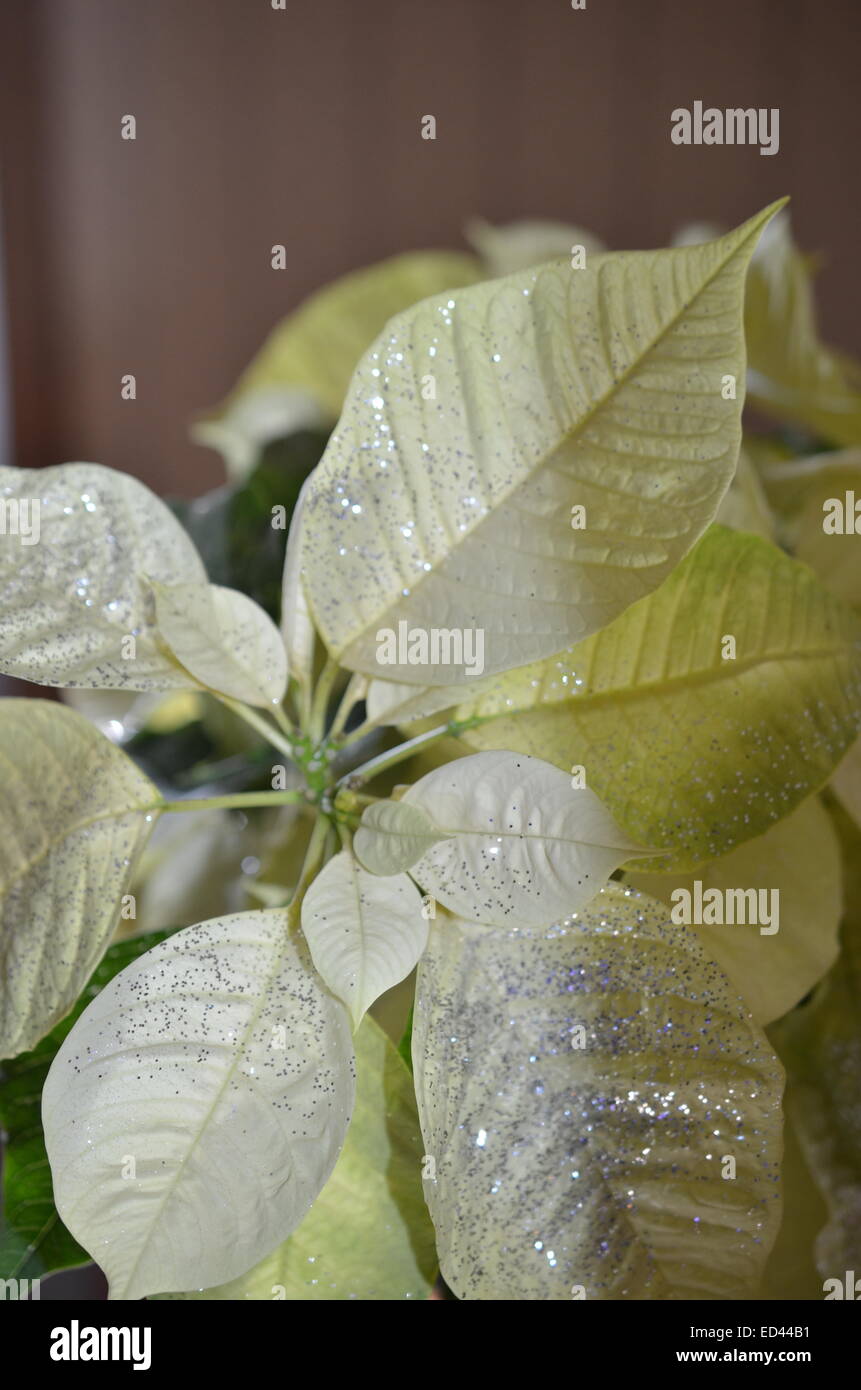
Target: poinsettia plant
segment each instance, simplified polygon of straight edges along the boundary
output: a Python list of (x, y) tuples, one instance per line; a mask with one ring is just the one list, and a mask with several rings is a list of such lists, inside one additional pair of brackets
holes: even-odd
[[(474, 228), (479, 258), (442, 253), (401, 257), (326, 290), (280, 328), (226, 405), (196, 425), (197, 438), (222, 447), (234, 485), (211, 502), (172, 509), (131, 476), (84, 462), (0, 474), (0, 670), (69, 692), (68, 701), (8, 699), (0, 704), (4, 836), (0, 842), (0, 1111), (7, 1134), (2, 1272), (9, 1279), (96, 1260), (115, 1298), (424, 1298), (440, 1272), (458, 1299), (647, 1299), (768, 1297), (796, 1239), (800, 1297), (855, 1258), (843, 1208), (857, 1199), (859, 1154), (845, 1057), (859, 1057), (857, 926), (843, 911), (841, 849), (857, 839), (860, 673), (856, 537), (821, 528), (822, 505), (861, 471), (858, 371), (817, 340), (807, 271), (776, 204), (730, 233), (684, 235), (667, 251), (610, 253), (573, 227)], [(144, 910), (162, 819), (179, 847), (172, 870), (197, 895), (189, 926)], [(123, 709), (145, 699), (144, 737), (121, 746), (81, 692), (117, 692)], [(204, 770), (181, 786), (177, 741), (152, 754), (192, 702), (214, 738), (185, 761)], [(740, 440), (746, 377), (754, 400), (793, 431)], [(794, 1184), (781, 1227), (782, 1132), (787, 1109)], [(766, 894), (770, 911), (727, 920), (714, 905)], [(203, 860), (176, 824), (219, 825)], [(242, 874), (218, 874), (234, 840), (242, 845)], [(811, 1191), (822, 1212), (815, 1231), (798, 1219)], [(284, 555), (279, 616), (270, 573)], [(262, 496), (265, 527), (251, 534), (247, 521)]]

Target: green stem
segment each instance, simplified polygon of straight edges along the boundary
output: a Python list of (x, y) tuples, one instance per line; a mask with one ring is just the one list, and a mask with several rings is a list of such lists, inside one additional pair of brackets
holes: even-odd
[(299, 914), (305, 893), (316, 875), (322, 862), (331, 828), (331, 824), (326, 817), (320, 815), (316, 820), (306, 852), (295, 891), (289, 905), (289, 911), (295, 925), (298, 926), (300, 919)]
[(301, 790), (279, 792), (275, 791), (265, 791), (238, 793), (209, 798), (192, 797), (179, 801), (168, 802), (161, 801), (142, 809), (166, 812), (185, 812), (221, 809), (233, 809), (303, 803), (308, 804), (307, 799)]
[(339, 753), (366, 736), (368, 734), (381, 727), (385, 727), (384, 721), (373, 721), (367, 718), (355, 729), (345, 736), (339, 739), (336, 746)]
[(267, 721), (255, 711), (240, 702), (225, 696), (219, 696), (222, 703), (241, 719), (248, 724), (264, 737), (271, 745), (286, 755), (288, 759), (295, 760), (295, 755), (292, 742), (283, 736), (275, 726)]
[(340, 734), (355, 704), (365, 696), (368, 683), (367, 677), (359, 673), (354, 673), (349, 681), (329, 731), (329, 738), (334, 739)]
[(460, 721), (451, 721), (444, 725), (438, 726), (409, 740), (393, 749), (380, 753), (341, 778), (337, 786), (347, 786), (352, 790), (354, 786), (371, 780), (382, 772), (411, 756), (416, 752), (446, 735), (454, 737), (483, 721), (477, 715)]
[(316, 744), (322, 740), (325, 730), (325, 719), (331, 692), (340, 670), (338, 664), (331, 658), (327, 658), (325, 665), (315, 688), (308, 724), (308, 732), (311, 738)]
[(274, 711), (275, 719), (282, 731), (291, 742), (296, 732), (291, 723), (284, 709), (280, 704), (273, 707)]

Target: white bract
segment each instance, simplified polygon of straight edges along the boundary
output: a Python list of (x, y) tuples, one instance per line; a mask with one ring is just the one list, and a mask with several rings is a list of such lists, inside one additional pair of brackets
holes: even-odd
[(260, 606), (241, 592), (210, 584), (184, 584), (172, 587), (154, 585), (157, 621), (161, 634), (179, 663), (202, 685), (246, 703), (265, 706), (280, 703), (285, 693), (287, 677), (287, 655), (278, 629)]
[(138, 857), (152, 829), (161, 799), (155, 786), (85, 718), (54, 702), (28, 699), (0, 700), (0, 764), (4, 778), (0, 811), (0, 1057), (13, 1056), (31, 1048), (70, 1010), (108, 945)]
[(360, 1023), (365, 1011), (380, 995), (406, 977), (415, 966), (427, 942), (428, 924), (421, 912), (421, 900), (415, 887), (405, 873), (382, 879), (364, 870), (349, 851), (344, 851), (329, 862), (308, 890), (302, 905), (302, 925), (315, 965), (331, 990), (349, 1006), (355, 1027)]
[(38, 503), (40, 522), (39, 542), (26, 547), (15, 534), (0, 533), (0, 671), (45, 685), (120, 688), (145, 691), (186, 687), (195, 684), (159, 642), (150, 580), (169, 585), (206, 582), (206, 571), (192, 542), (169, 508), (136, 479), (95, 464), (74, 463), (41, 470), (7, 469), (0, 470), (0, 501), (28, 499)]
[[(485, 927), (443, 916), (419, 968), (412, 1047), (425, 1151), (437, 1156), (435, 1179), (425, 1182), (444, 1278), (459, 1298), (488, 1300), (707, 1299), (739, 1297), (754, 1291), (778, 1223), (782, 1069), (733, 988), (692, 934), (671, 926), (664, 905), (610, 883), (587, 908), (554, 926), (530, 928), (519, 922)], [(735, 1159), (729, 1181), (725, 1154)]]
[(614, 869), (627, 859), (648, 853), (621, 831), (589, 788), (572, 789), (570, 776), (536, 758), (505, 752), (489, 752), (458, 760), (427, 775), (405, 793), (402, 805), (416, 807), (449, 836), (429, 849), (411, 869), (416, 881), (447, 908), (480, 923), (514, 921), (525, 925), (546, 923), (579, 908), (597, 893)]
[(373, 874), (390, 875), (409, 869), (438, 842), (449, 837), (449, 833), (439, 828), (419, 806), (405, 801), (383, 800), (366, 809), (354, 839), (354, 850), (362, 865)]
[(727, 236), (703, 246), (591, 257), (585, 270), (572, 270), (568, 259), (432, 298), (394, 318), (358, 365), (338, 426), (308, 487), (304, 555), (306, 591), (318, 628), (340, 664), (378, 677), (422, 685), (463, 683), (470, 671), (453, 665), (378, 664), (380, 631), (481, 633), (488, 674), (548, 656), (595, 631), (662, 582), (713, 518), (737, 465), (742, 391), (729, 400), (721, 390), (726, 376), (743, 383), (742, 297), (747, 264), (772, 207)]
[(117, 975), (87, 1009), (59, 1049), (43, 1092), (43, 1121), (59, 1213), (71, 1231), (106, 1271), (112, 1298), (134, 1299), (165, 1290), (188, 1290), (222, 1283), (244, 1272), (282, 1242), (300, 1222), (332, 1171), (349, 1124), (354, 1094), (353, 1056), (347, 1012), (323, 987), (302, 949), (289, 938), (287, 913), (258, 911), (213, 920), (177, 932)]

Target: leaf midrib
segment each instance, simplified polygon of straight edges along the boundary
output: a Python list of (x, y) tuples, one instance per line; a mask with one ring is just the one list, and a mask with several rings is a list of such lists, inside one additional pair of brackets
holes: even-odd
[[(427, 580), (442, 571), (459, 548), (477, 535), (484, 524), (499, 512), (518, 491), (525, 486), (543, 469), (565, 444), (575, 441), (592, 420), (616, 395), (618, 391), (645, 362), (654, 350), (734, 259), (760, 234), (766, 222), (778, 209), (775, 204), (763, 211), (747, 235), (732, 247), (702, 282), (690, 300), (685, 301), (661, 328), (639, 355), (615, 378), (606, 392), (599, 396), (573, 427), (561, 434), (552, 448), (539, 459), (525, 477), (518, 479), (500, 494), (493, 509), (481, 518), (452, 545), (439, 565), (417, 576), (410, 586), (411, 594), (415, 594)], [(394, 605), (390, 597), (357, 634), (340, 645), (336, 654), (340, 660), (351, 650), (361, 645)], [(744, 355), (744, 336), (741, 328), (742, 350)]]

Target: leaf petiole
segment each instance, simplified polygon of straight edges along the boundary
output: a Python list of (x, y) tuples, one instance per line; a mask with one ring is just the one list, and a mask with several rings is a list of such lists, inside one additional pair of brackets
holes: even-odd
[(166, 812), (183, 812), (222, 809), (239, 809), (249, 807), (270, 807), (287, 804), (308, 804), (308, 799), (300, 789), (290, 791), (261, 791), (229, 794), (218, 797), (206, 798), (194, 797), (172, 802), (161, 801), (142, 809)]

